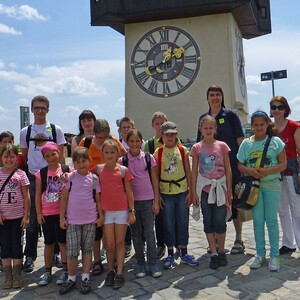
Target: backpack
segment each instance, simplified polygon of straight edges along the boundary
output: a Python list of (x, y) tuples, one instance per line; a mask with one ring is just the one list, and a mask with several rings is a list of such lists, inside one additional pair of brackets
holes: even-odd
[(154, 138), (152, 138), (148, 140), (148, 143), (149, 153), (152, 154), (155, 152), (155, 147)]
[[(120, 169), (122, 177), (122, 181), (124, 189), (124, 191), (126, 191), (125, 186), (125, 179), (124, 181), (126, 171), (126, 167), (124, 165), (120, 165)], [(106, 165), (104, 164), (100, 164), (99, 166), (98, 164), (97, 171), (97, 175), (98, 173), (100, 178), (100, 173), (103, 168)]]
[[(93, 184), (93, 198), (96, 203), (96, 189), (98, 178), (97, 174), (91, 173), (92, 174)], [(69, 189), (68, 192), (69, 190), (69, 194), (72, 188), (72, 185), (73, 181), (76, 171), (74, 171), (70, 173), (69, 179), (70, 183)]]
[[(42, 195), (45, 191), (48, 183), (47, 181), (48, 165), (40, 170), (41, 182), (41, 193)], [(70, 171), (70, 169), (68, 165), (61, 164), (61, 168), (64, 174), (65, 173), (69, 173)]]
[(28, 126), (26, 136), (26, 140), (27, 146), (29, 149), (29, 142), (32, 141), (40, 142), (45, 141), (45, 142), (52, 141), (56, 143), (57, 143), (57, 137), (55, 124), (50, 123), (50, 126), (52, 130), (52, 139), (38, 138), (32, 138), (31, 135), (32, 124)]
[[(186, 174), (185, 176), (177, 180), (173, 180), (171, 181), (162, 179), (161, 176), (162, 158), (162, 157), (164, 146), (162, 146), (158, 148), (158, 153), (157, 162), (159, 173), (159, 178), (161, 182), (170, 183), (170, 184), (174, 184), (179, 187), (181, 187), (180, 186), (179, 182), (185, 179), (186, 178)], [(184, 171), (186, 172), (185, 167), (185, 159), (184, 148), (181, 144), (177, 144), (177, 146), (180, 152), (183, 164)]]

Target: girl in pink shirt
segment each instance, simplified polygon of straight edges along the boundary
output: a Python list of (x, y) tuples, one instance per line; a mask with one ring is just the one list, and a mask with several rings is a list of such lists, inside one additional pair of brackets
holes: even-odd
[(3, 163), (3, 167), (0, 168), (0, 186), (1, 190), (0, 215), (0, 224), (2, 228), (1, 239), (1, 252), (3, 265), (3, 269), (5, 276), (5, 280), (2, 286), (3, 289), (18, 288), (22, 286), (21, 267), (23, 255), (21, 242), (22, 230), (28, 227), (29, 223), (29, 210), (30, 206), (29, 185), (29, 181), (24, 171), (17, 168), (18, 160), (18, 150), (16, 146), (8, 144), (1, 149), (1, 156)]
[[(101, 210), (104, 211), (104, 235), (108, 266), (108, 271), (105, 283), (106, 286), (112, 286), (116, 289), (122, 287), (124, 284), (123, 270), (125, 254), (125, 236), (128, 224), (133, 224), (135, 221), (135, 217), (133, 195), (130, 181), (132, 180), (132, 176), (128, 169), (118, 164), (117, 161), (119, 157), (119, 148), (117, 143), (114, 140), (110, 139), (104, 142), (102, 148), (103, 155), (106, 163), (103, 165), (98, 165), (96, 169), (99, 176), (101, 187)], [(115, 260), (117, 264), (117, 272), (115, 275), (114, 266)], [(124, 178), (123, 176), (121, 168), (125, 171)]]

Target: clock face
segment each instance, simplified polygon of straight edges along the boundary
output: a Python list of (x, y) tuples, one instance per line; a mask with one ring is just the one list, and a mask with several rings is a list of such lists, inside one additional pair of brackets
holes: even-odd
[(186, 90), (194, 81), (199, 71), (200, 65), (200, 51), (195, 41), (190, 34), (179, 28), (172, 26), (164, 26), (153, 29), (140, 38), (133, 50), (131, 58), (131, 69), (133, 77), (139, 87), (152, 96), (161, 97), (169, 97), (174, 96)]
[(243, 44), (242, 37), (240, 33), (236, 32), (236, 54), (237, 68), (239, 83), (242, 96), (245, 97), (246, 93), (245, 71), (245, 63), (243, 49)]

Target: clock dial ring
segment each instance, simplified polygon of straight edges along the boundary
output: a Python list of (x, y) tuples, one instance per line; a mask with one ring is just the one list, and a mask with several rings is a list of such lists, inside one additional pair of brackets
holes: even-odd
[(151, 95), (157, 97), (171, 97), (183, 92), (193, 83), (199, 72), (201, 59), (199, 47), (193, 37), (185, 31), (175, 26), (163, 26), (152, 29), (141, 37), (136, 44), (131, 55), (131, 69), (132, 75), (136, 83), (142, 90)]

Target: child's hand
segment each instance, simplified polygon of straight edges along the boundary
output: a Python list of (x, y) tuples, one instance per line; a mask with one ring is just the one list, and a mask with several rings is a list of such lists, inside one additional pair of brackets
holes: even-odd
[(60, 228), (66, 230), (68, 225), (67, 220), (65, 219), (61, 220), (60, 221)]
[(24, 216), (21, 222), (21, 223), (20, 227), (24, 230), (25, 229), (29, 226), (29, 217)]
[(104, 215), (102, 212), (99, 216), (99, 217), (96, 221), (95, 223), (97, 227), (103, 226), (104, 222)]
[(188, 192), (186, 200), (186, 206), (189, 207), (190, 207), (190, 206), (192, 203), (192, 193), (190, 192)]
[(40, 225), (45, 223), (45, 221), (44, 217), (41, 213), (37, 215), (37, 221), (39, 225), (40, 223)]
[(136, 219), (135, 214), (133, 212), (129, 212), (128, 215), (128, 224), (130, 225), (135, 223)]
[(252, 170), (249, 172), (250, 175), (256, 179), (262, 179), (260, 178), (264, 177), (259, 171), (259, 169), (254, 168), (252, 168), (248, 170)]
[(160, 197), (159, 202), (160, 209), (163, 209), (165, 204), (162, 198), (163, 197)]
[(200, 203), (198, 194), (195, 192), (194, 194), (193, 192), (192, 199), (192, 203), (195, 207), (199, 207), (199, 203)]
[(155, 216), (156, 215), (159, 213), (160, 207), (159, 202), (155, 202), (155, 200), (153, 203), (152, 210)]
[(1, 214), (0, 216), (0, 225), (3, 225), (4, 220), (5, 220)]
[(63, 173), (60, 178), (60, 181), (65, 184), (68, 180), (68, 177), (67, 173)]

